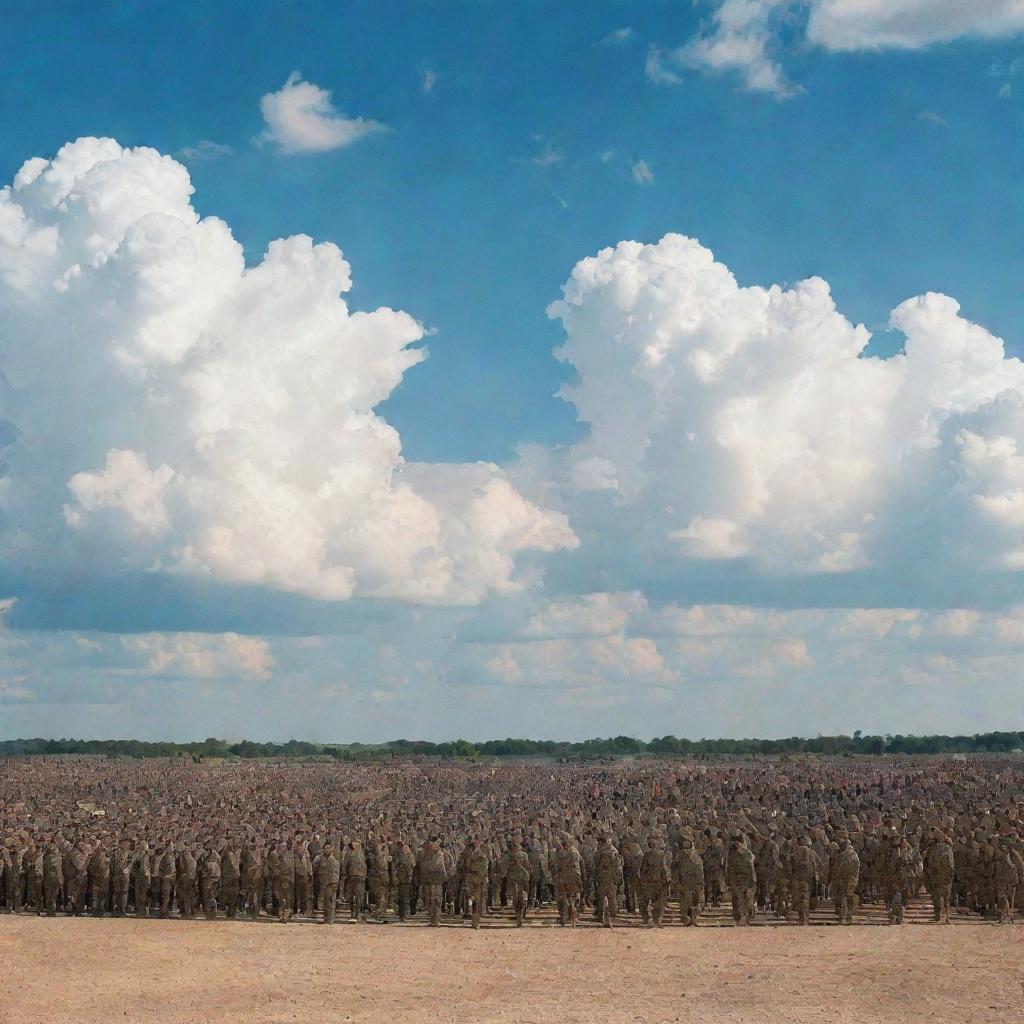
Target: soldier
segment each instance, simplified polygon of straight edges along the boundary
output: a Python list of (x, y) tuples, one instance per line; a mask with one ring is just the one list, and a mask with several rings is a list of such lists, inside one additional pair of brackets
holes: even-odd
[(110, 855), (101, 842), (93, 852), (87, 866), (89, 880), (91, 911), (94, 916), (102, 917), (106, 911), (110, 893), (111, 864)]
[(281, 923), (287, 923), (292, 919), (295, 879), (295, 857), (290, 840), (279, 846), (276, 852), (276, 860), (272, 860), (272, 879), (274, 890), (274, 897), (277, 904), (278, 918)]
[(529, 897), (530, 875), (531, 870), (529, 856), (523, 849), (519, 838), (515, 837), (510, 841), (507, 857), (506, 879), (507, 891), (512, 903), (516, 926), (520, 927), (524, 924)]
[(128, 839), (122, 839), (111, 858), (112, 914), (117, 917), (122, 917), (126, 914), (133, 859)]
[(214, 841), (210, 839), (197, 864), (201, 891), (201, 897), (203, 909), (207, 920), (215, 920), (217, 913), (217, 904), (221, 875), (221, 863), (219, 855), (214, 847)]
[(149, 912), (149, 902), (151, 883), (151, 874), (150, 855), (147, 842), (143, 841), (133, 860), (131, 877), (134, 891), (135, 911), (137, 917), (147, 917)]
[(410, 847), (407, 843), (402, 843), (393, 862), (394, 877), (397, 890), (398, 915), (401, 922), (405, 922), (411, 913), (410, 904), (413, 878), (416, 866), (415, 858)]
[(301, 913), (308, 917), (312, 916), (313, 888), (313, 878), (312, 863), (307, 845), (300, 836), (296, 840), (294, 848), (295, 868), (295, 904), (297, 912)]
[(726, 862), (725, 880), (730, 892), (733, 919), (737, 926), (745, 926), (751, 923), (753, 912), (757, 878), (753, 853), (745, 843), (742, 835), (736, 833), (732, 838)]
[(166, 842), (157, 860), (157, 867), (156, 872), (159, 880), (160, 892), (159, 898), (160, 916), (164, 920), (169, 917), (173, 900), (176, 873), (176, 862), (173, 842)]
[(1012, 843), (1008, 836), (998, 841), (998, 848), (993, 858), (993, 879), (996, 903), (999, 913), (999, 924), (1014, 924), (1014, 897), (1016, 887), (1020, 882), (1015, 862), (1011, 855)]
[(692, 837), (684, 835), (681, 841), (675, 865), (675, 881), (679, 899), (681, 920), (684, 925), (697, 926), (704, 902), (704, 867), (702, 859), (695, 849)]
[(263, 895), (263, 868), (262, 851), (258, 841), (250, 839), (243, 847), (240, 863), (240, 883), (244, 891), (244, 896), (251, 919), (256, 920), (259, 916)]
[(612, 921), (617, 915), (617, 893), (622, 880), (622, 862), (618, 853), (608, 840), (607, 836), (602, 834), (598, 839), (598, 846), (594, 860), (595, 894), (595, 919), (599, 921), (607, 928), (612, 927)]
[(4, 886), (7, 908), (10, 913), (19, 914), (23, 905), (25, 852), (17, 838), (11, 838), (5, 858), (4, 879)]
[(448, 876), (448, 868), (442, 851), (435, 836), (428, 841), (420, 855), (417, 866), (420, 886), (430, 926), (435, 927), (439, 926), (442, 896), (442, 888)]
[(237, 916), (240, 893), (241, 872), (240, 861), (240, 854), (234, 841), (229, 841), (222, 850), (220, 856), (221, 886), (221, 901), (224, 907), (226, 919), (234, 920)]
[(24, 858), (26, 886), (26, 903), (39, 915), (43, 910), (42, 889), (43, 869), (43, 851), (41, 847), (37, 847), (30, 839)]
[(385, 845), (377, 838), (371, 838), (367, 850), (368, 867), (367, 872), (367, 882), (370, 904), (374, 915), (379, 922), (384, 922), (388, 891), (390, 886), (390, 858)]
[(841, 836), (839, 848), (833, 860), (830, 873), (830, 887), (835, 903), (836, 915), (843, 925), (853, 924), (853, 916), (857, 909), (858, 903), (857, 891), (860, 865), (859, 858), (848, 837)]
[(644, 855), (640, 873), (640, 912), (643, 923), (648, 924), (652, 919), (655, 927), (661, 927), (671, 879), (671, 870), (667, 854), (659, 839), (652, 837), (648, 840), (648, 848)]
[(74, 916), (78, 916), (84, 907), (84, 899), (87, 883), (87, 870), (88, 854), (83, 840), (78, 840), (64, 855), (63, 863), (65, 891), (69, 909)]
[(570, 838), (566, 835), (562, 835), (558, 849), (554, 853), (552, 865), (556, 899), (559, 915), (559, 924), (563, 926), (569, 924), (572, 929), (576, 927), (578, 916), (578, 905), (582, 882), (579, 856), (570, 845)]
[(359, 840), (354, 839), (349, 842), (349, 847), (345, 854), (343, 869), (345, 889), (345, 898), (349, 905), (351, 920), (361, 920), (366, 889), (367, 867), (365, 855)]
[(924, 866), (924, 876), (925, 884), (933, 903), (934, 919), (936, 923), (949, 924), (950, 897), (955, 868), (953, 850), (947, 838), (938, 827), (933, 826), (931, 830), (932, 841), (925, 855)]
[(620, 846), (619, 852), (622, 859), (624, 891), (626, 911), (631, 913), (637, 910), (641, 900), (641, 871), (644, 855), (644, 851), (637, 841), (633, 828), (628, 828), (625, 841)]
[(702, 856), (704, 873), (706, 893), (709, 902), (716, 907), (720, 905), (725, 886), (725, 852), (721, 838), (714, 837)]
[(333, 845), (328, 841), (313, 863), (313, 870), (317, 885), (324, 906), (324, 924), (331, 924), (335, 922), (338, 887), (341, 873), (341, 865), (334, 853)]
[(55, 842), (51, 840), (45, 848), (42, 866), (42, 897), (47, 916), (56, 917), (57, 905), (64, 882), (62, 856)]
[(811, 846), (810, 836), (802, 835), (793, 853), (790, 871), (790, 890), (793, 904), (797, 911), (800, 925), (809, 924), (810, 901), (811, 893), (816, 891), (820, 866), (817, 856)]
[(467, 903), (467, 908), (471, 913), (471, 922), (474, 929), (480, 928), (486, 892), (489, 863), (486, 851), (481, 847), (481, 839), (477, 836), (472, 839), (470, 848), (464, 858), (464, 880)]
[(197, 863), (190, 844), (185, 844), (178, 856), (176, 886), (179, 905), (179, 912), (181, 917), (191, 919), (195, 917), (195, 902), (197, 882)]

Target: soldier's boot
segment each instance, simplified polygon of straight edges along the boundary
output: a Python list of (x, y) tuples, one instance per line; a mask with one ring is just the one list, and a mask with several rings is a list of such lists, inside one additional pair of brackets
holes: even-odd
[(576, 927), (578, 918), (577, 908), (575, 900), (571, 900), (569, 907), (570, 927), (574, 929)]

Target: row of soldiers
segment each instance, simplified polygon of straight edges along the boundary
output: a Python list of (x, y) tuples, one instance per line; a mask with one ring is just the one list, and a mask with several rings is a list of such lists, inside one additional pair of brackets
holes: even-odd
[(312, 915), (407, 919), (421, 912), (436, 923), (447, 914), (479, 923), (491, 908), (510, 905), (519, 924), (531, 907), (554, 903), (570, 927), (586, 909), (609, 926), (624, 913), (658, 924), (674, 902), (682, 921), (696, 924), (702, 907), (730, 902), (735, 920), (807, 918), (817, 905), (831, 900), (839, 919), (849, 921), (860, 904), (884, 903), (895, 921), (922, 887), (931, 893), (936, 920), (948, 920), (950, 904), (1007, 921), (1024, 901), (1024, 774), (1020, 760), (991, 758), (701, 762), (690, 760), (625, 761), (610, 765), (420, 763), (409, 761), (351, 764), (258, 761), (209, 765), (178, 759), (24, 758), (0, 760), (0, 904), (47, 913), (273, 915), (281, 920)]
[[(442, 913), (463, 914), (478, 928), (485, 911), (510, 904), (517, 925), (524, 924), (528, 907), (556, 902), (560, 923), (575, 926), (581, 907), (593, 907), (595, 918), (609, 928), (621, 907), (660, 927), (670, 898), (678, 901), (680, 922), (696, 926), (706, 902), (718, 906), (727, 892), (736, 924), (749, 924), (758, 909), (785, 920), (794, 912), (803, 925), (818, 902), (831, 897), (838, 920), (850, 924), (860, 901), (883, 899), (895, 922), (923, 884), (932, 900), (935, 921), (948, 924), (953, 897), (964, 906), (977, 891), (983, 913), (990, 905), (1004, 922), (1012, 922), (1019, 891), (1024, 893), (1024, 854), (1011, 839), (995, 840), (958, 867), (952, 841), (933, 825), (922, 848), (893, 833), (880, 859), (875, 845), (859, 840), (860, 854), (847, 833), (837, 835), (824, 858), (815, 851), (810, 834), (781, 844), (773, 837), (734, 831), (726, 839), (695, 835), (685, 827), (671, 837), (659, 831), (642, 844), (633, 828), (620, 838), (604, 834), (580, 838), (562, 830), (552, 842), (516, 831), (507, 841), (469, 837), (458, 855), (438, 836), (432, 836), (415, 851), (409, 843), (374, 835), (336, 843), (300, 833), (276, 843), (208, 839), (203, 845), (166, 839), (151, 850), (148, 843), (70, 841), (62, 835), (23, 847), (12, 836), (0, 847), (0, 893), (7, 910), (121, 916), (125, 914), (194, 917), (200, 908), (206, 917), (272, 914), (285, 923), (297, 914), (333, 923), (340, 903), (353, 919), (372, 917), (383, 922), (390, 908), (405, 922), (422, 906), (431, 924), (438, 924)], [(872, 859), (881, 865), (874, 886), (863, 866)]]

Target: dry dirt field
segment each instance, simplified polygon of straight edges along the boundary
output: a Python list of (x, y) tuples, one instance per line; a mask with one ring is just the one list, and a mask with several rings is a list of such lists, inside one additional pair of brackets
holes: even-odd
[(853, 928), (561, 929), (537, 925), (520, 930), (449, 928), (253, 924), (249, 923), (66, 919), (0, 916), (0, 1020), (3, 1024), (149, 1022), (160, 1024), (281, 1024), (497, 1022), (653, 1024), (657, 1022), (925, 1022), (1021, 1022), (1024, 1018), (1024, 930), (1020, 926)]

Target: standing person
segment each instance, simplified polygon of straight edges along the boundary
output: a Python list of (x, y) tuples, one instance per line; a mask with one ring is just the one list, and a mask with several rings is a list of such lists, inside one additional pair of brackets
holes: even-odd
[(112, 915), (121, 918), (127, 913), (128, 895), (131, 877), (133, 859), (130, 849), (129, 841), (125, 838), (120, 841), (112, 856), (111, 861)]
[(924, 857), (924, 879), (926, 888), (932, 900), (935, 923), (948, 924), (951, 892), (954, 873), (954, 856), (952, 847), (947, 838), (936, 825), (931, 830), (931, 842)]
[(848, 837), (840, 837), (839, 848), (833, 859), (830, 875), (830, 888), (835, 902), (836, 914), (842, 924), (847, 925), (851, 924), (858, 905), (857, 888), (859, 880), (860, 860)]
[(489, 859), (481, 844), (480, 836), (474, 836), (470, 846), (464, 857), (464, 881), (467, 905), (467, 910), (471, 912), (471, 921), (473, 929), (479, 929), (486, 897), (489, 866)]
[(628, 913), (636, 912), (639, 908), (642, 897), (641, 871), (644, 857), (644, 852), (637, 839), (633, 828), (628, 828), (626, 838), (620, 846), (619, 851), (622, 860), (625, 907)]
[(400, 921), (405, 922), (410, 914), (410, 902), (413, 878), (416, 866), (415, 858), (408, 843), (402, 843), (392, 863), (397, 891), (398, 915)]
[(749, 926), (752, 919), (757, 877), (753, 853), (745, 844), (741, 835), (735, 834), (732, 839), (726, 862), (725, 880), (730, 892), (733, 919), (737, 926)]
[[(998, 841), (992, 861), (992, 877), (996, 904), (999, 914), (999, 924), (1014, 924), (1014, 899), (1016, 886), (1021, 882), (1014, 859), (1011, 854), (1012, 842), (1007, 836)], [(993, 847), (997, 843), (993, 838)]]
[(65, 854), (63, 866), (66, 895), (70, 911), (75, 917), (80, 914), (84, 906), (84, 899), (87, 883), (87, 870), (88, 854), (86, 850), (84, 840), (79, 839)]
[(106, 911), (110, 893), (111, 865), (110, 855), (101, 841), (90, 857), (88, 864), (88, 871), (90, 890), (91, 911), (94, 916), (102, 917)]
[(26, 897), (28, 905), (39, 915), (43, 912), (42, 889), (43, 867), (43, 851), (41, 847), (37, 847), (30, 839), (25, 856)]
[(529, 856), (522, 846), (519, 838), (515, 837), (510, 841), (507, 857), (507, 869), (506, 873), (507, 893), (511, 900), (517, 928), (525, 923), (526, 910), (529, 900), (530, 876), (531, 872)]
[(387, 897), (390, 886), (390, 857), (385, 844), (377, 837), (371, 837), (367, 849), (368, 870), (367, 878), (369, 901), (374, 917), (381, 922), (385, 921)]
[(571, 847), (568, 835), (563, 835), (551, 860), (555, 890), (555, 895), (559, 916), (559, 924), (563, 926), (568, 924), (575, 929), (578, 919), (578, 906), (582, 885), (582, 877), (579, 860), (575, 850)]
[(262, 851), (257, 840), (250, 838), (243, 847), (240, 864), (240, 882), (251, 919), (255, 920), (259, 917), (263, 896), (263, 877), (264, 867), (262, 857)]
[(296, 840), (293, 851), (295, 863), (295, 902), (296, 912), (311, 918), (313, 912), (313, 891), (314, 887), (312, 863), (307, 843), (299, 836)]
[(198, 866), (202, 905), (207, 920), (214, 920), (217, 915), (217, 904), (221, 875), (221, 864), (219, 855), (214, 847), (213, 839), (207, 841), (207, 845), (199, 860)]
[(367, 869), (366, 859), (360, 840), (354, 839), (349, 842), (349, 847), (345, 854), (343, 868), (345, 879), (345, 896), (350, 908), (350, 920), (361, 920), (362, 918), (366, 887)]
[(611, 928), (613, 919), (617, 916), (617, 896), (619, 887), (622, 881), (622, 862), (618, 853), (609, 841), (607, 836), (603, 834), (598, 839), (598, 846), (594, 859), (595, 895), (595, 919), (602, 923), (604, 927)]
[(220, 856), (221, 884), (221, 902), (224, 908), (226, 918), (233, 920), (237, 917), (239, 903), (241, 874), (240, 855), (235, 840), (229, 840), (222, 849)]
[(45, 848), (43, 856), (42, 875), (42, 897), (47, 916), (56, 917), (57, 906), (64, 883), (62, 856), (55, 842), (51, 840)]
[(438, 927), (440, 920), (443, 887), (448, 877), (448, 865), (435, 835), (425, 845), (419, 857), (417, 866), (420, 888), (430, 927)]
[(173, 900), (176, 874), (176, 861), (173, 842), (167, 841), (157, 861), (157, 874), (159, 878), (160, 894), (159, 899), (160, 917), (165, 919), (169, 917)]
[(797, 847), (793, 852), (790, 870), (790, 890), (793, 904), (798, 914), (799, 922), (802, 926), (809, 924), (810, 901), (811, 894), (816, 891), (819, 869), (817, 856), (811, 846), (810, 836), (804, 835), (799, 838)]
[(651, 837), (641, 865), (640, 880), (640, 909), (642, 920), (646, 925), (651, 919), (656, 927), (661, 927), (671, 879), (671, 870), (668, 857), (661, 840), (655, 837)]
[(276, 861), (272, 862), (274, 893), (278, 911), (278, 918), (281, 923), (288, 923), (291, 919), (293, 908), (295, 877), (295, 857), (290, 840), (278, 847)]
[(151, 883), (151, 872), (150, 855), (148, 844), (143, 840), (139, 849), (134, 855), (132, 869), (132, 883), (134, 892), (135, 912), (137, 917), (147, 917), (149, 913), (149, 902)]
[(674, 869), (674, 878), (679, 899), (681, 923), (688, 926), (697, 926), (704, 902), (704, 867), (702, 859), (696, 850), (691, 836), (685, 834), (681, 839)]
[(716, 836), (704, 851), (703, 860), (706, 893), (708, 901), (716, 908), (720, 905), (725, 886), (725, 853), (722, 840)]
[(341, 865), (334, 853), (333, 845), (328, 841), (313, 863), (313, 871), (318, 891), (323, 902), (325, 924), (333, 924), (335, 920), (338, 888), (341, 871)]
[(177, 881), (176, 886), (179, 905), (179, 912), (181, 917), (191, 919), (195, 917), (195, 902), (197, 882), (197, 863), (190, 844), (186, 843), (178, 856), (177, 867)]

